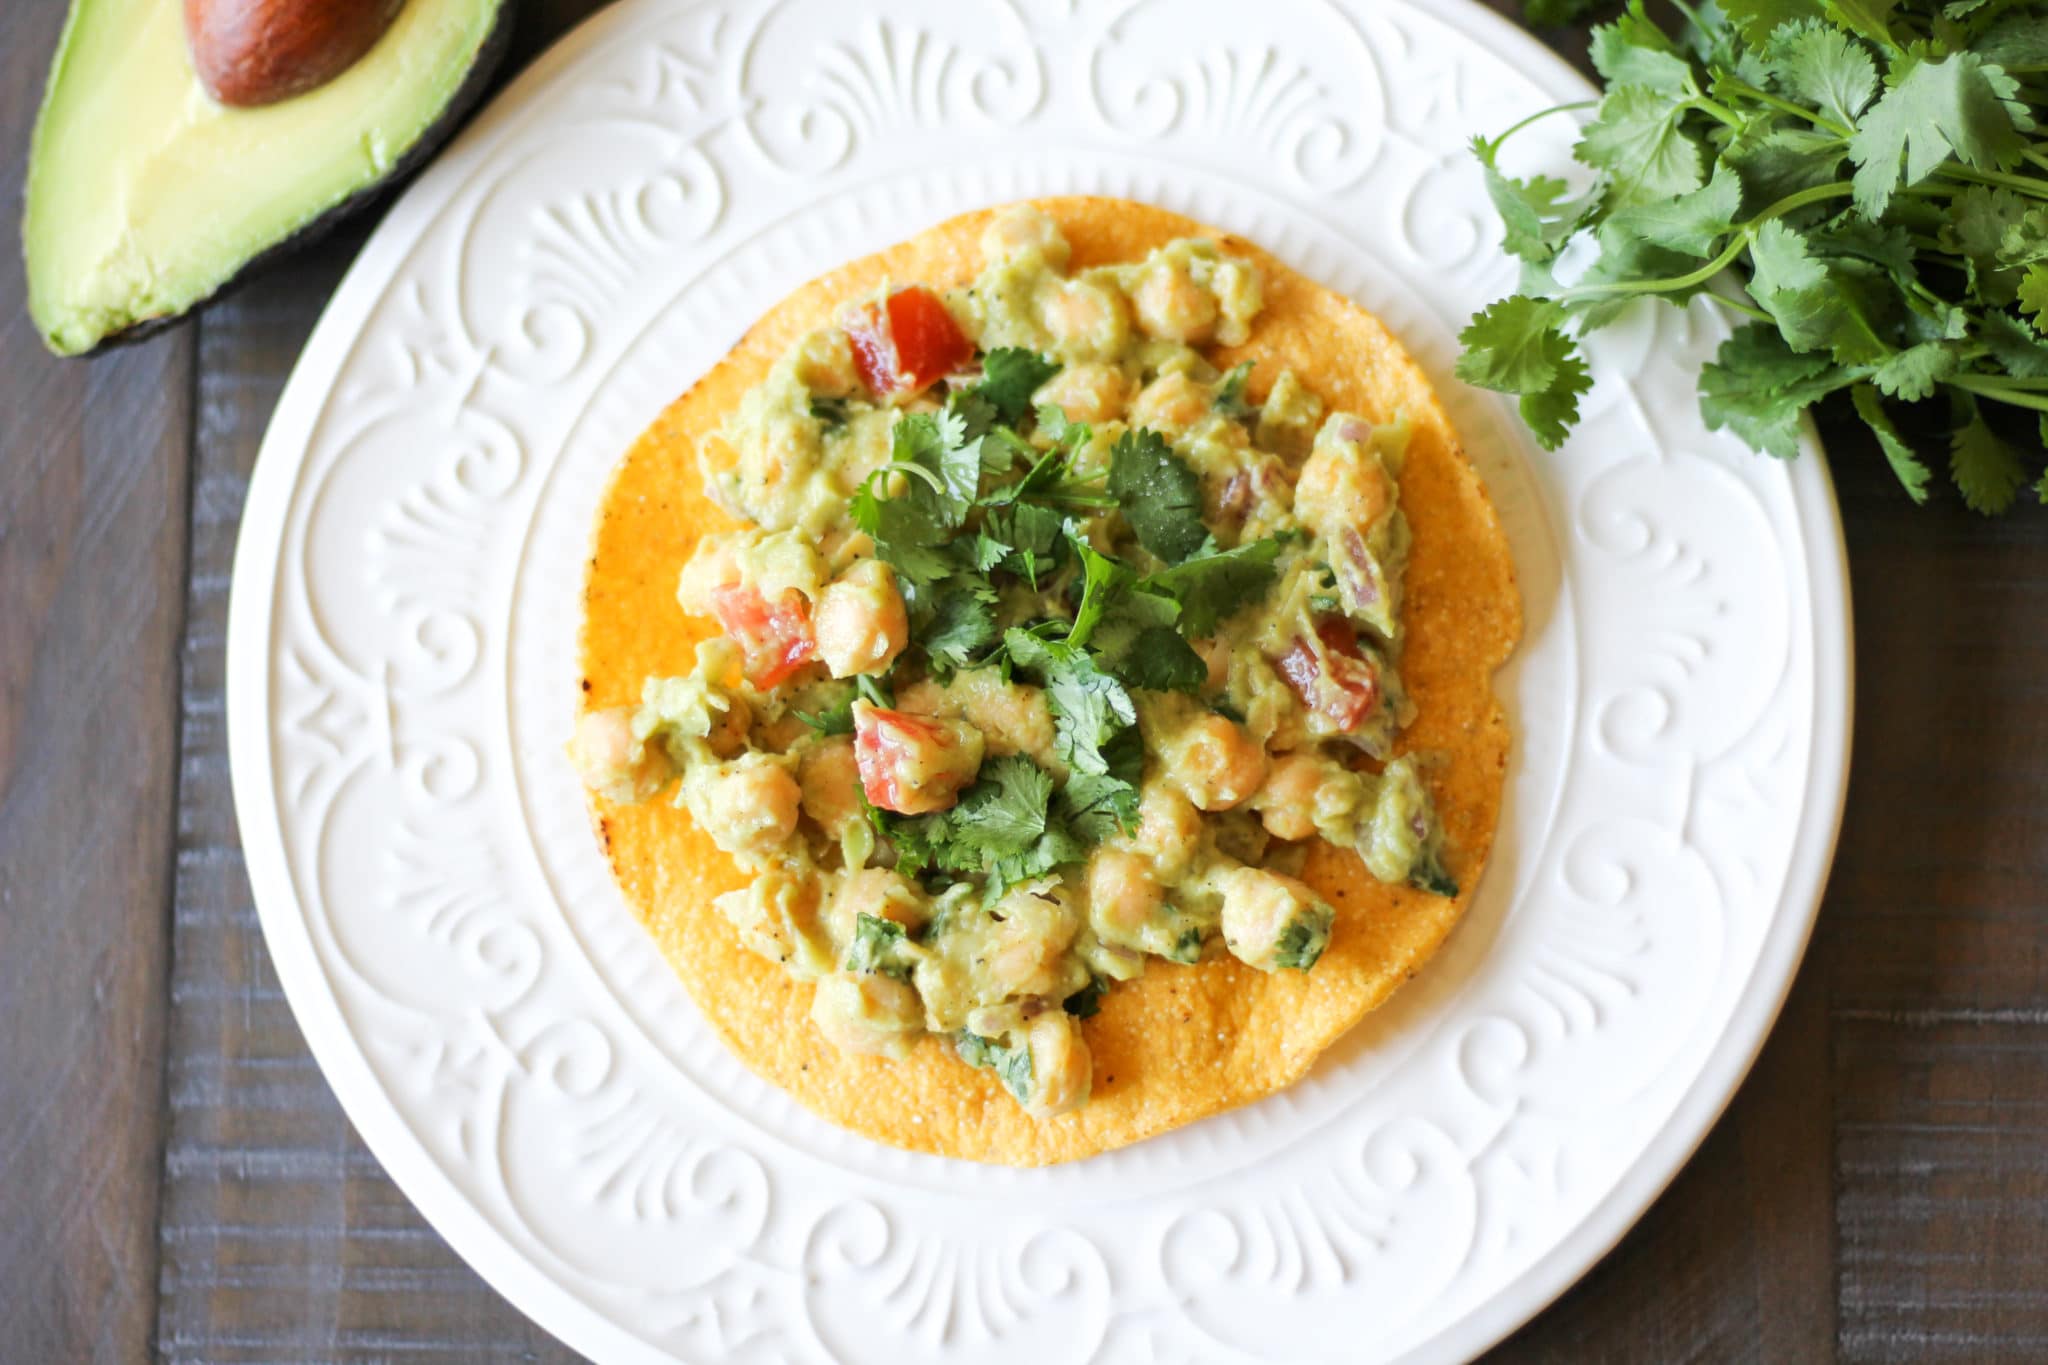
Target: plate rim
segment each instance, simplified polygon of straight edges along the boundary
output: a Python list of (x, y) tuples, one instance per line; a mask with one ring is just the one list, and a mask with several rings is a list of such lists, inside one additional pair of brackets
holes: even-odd
[[(283, 387), (259, 448), (237, 532), (227, 619), (224, 690), (232, 799), (256, 915), (294, 1020), (348, 1120), (398, 1188), (458, 1256), (513, 1307), (573, 1350), (603, 1360), (666, 1362), (677, 1358), (627, 1331), (509, 1241), (438, 1166), (378, 1081), (321, 966), (291, 883), (267, 753), (271, 690), (268, 616), (279, 591), (278, 559), (249, 527), (285, 528), (295, 475), (326, 391), (312, 376), (356, 347), (374, 295), (351, 287), (398, 253), (401, 234), (387, 229), (433, 213), (445, 194), (478, 167), (543, 86), (617, 28), (637, 22), (642, 5), (618, 3), (596, 10), (565, 32), (499, 91), (421, 177), (403, 190), (337, 284)], [(1688, 1165), (1748, 1078), (1794, 986), (1825, 897), (1846, 804), (1854, 728), (1854, 617), (1844, 526), (1824, 453), (1810, 417), (1802, 419), (1801, 454), (1789, 471), (1794, 507), (1808, 539), (1806, 563), (1812, 600), (1815, 704), (1809, 775), (1781, 894), (1749, 978), (1769, 989), (1744, 993), (1691, 1086), (1613, 1186), (1546, 1256), (1406, 1353), (1403, 1359), (1461, 1359), (1479, 1355), (1534, 1319), (1611, 1252)], [(1562, 99), (1596, 96), (1598, 89), (1556, 51), (1479, 0), (1435, 0), (1428, 15), (1521, 62), (1525, 75)]]

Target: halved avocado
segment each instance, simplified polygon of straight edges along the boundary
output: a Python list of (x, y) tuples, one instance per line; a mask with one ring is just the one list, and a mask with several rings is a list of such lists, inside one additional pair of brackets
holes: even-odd
[(318, 89), (262, 108), (230, 108), (212, 101), (198, 81), (175, 0), (73, 0), (33, 136), (23, 230), (30, 312), (52, 350), (70, 356), (153, 330), (217, 294), (260, 258), (324, 225), (429, 152), (480, 93), (509, 36), (512, 0), (408, 0), (388, 31), (358, 62)]

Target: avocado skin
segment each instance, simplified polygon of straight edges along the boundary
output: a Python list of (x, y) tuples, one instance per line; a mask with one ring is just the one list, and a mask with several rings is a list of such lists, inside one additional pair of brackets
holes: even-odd
[[(487, 0), (496, 10), (490, 30), (478, 48), (463, 81), (435, 119), (381, 177), (366, 184), (279, 241), (253, 255), (215, 289), (180, 311), (140, 320), (103, 336), (89, 348), (73, 352), (51, 350), (67, 358), (85, 358), (147, 340), (182, 322), (187, 317), (242, 287), (271, 263), (326, 236), (351, 215), (380, 203), (425, 163), (452, 137), (488, 90), (511, 44), (518, 0)], [(57, 53), (60, 61), (70, 25), (68, 21)], [(56, 69), (53, 64), (51, 84), (54, 89)]]

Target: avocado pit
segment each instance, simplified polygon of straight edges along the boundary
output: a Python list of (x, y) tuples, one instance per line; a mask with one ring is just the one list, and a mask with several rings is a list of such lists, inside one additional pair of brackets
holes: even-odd
[(262, 107), (321, 87), (360, 60), (391, 26), (405, 0), (184, 0), (185, 29), (194, 66), (205, 89), (218, 103), (237, 108)]

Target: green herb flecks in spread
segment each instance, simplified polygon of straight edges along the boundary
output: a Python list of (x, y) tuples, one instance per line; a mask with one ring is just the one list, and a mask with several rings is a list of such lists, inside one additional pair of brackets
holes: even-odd
[(1079, 1022), (1154, 955), (1183, 964), (1226, 953), (1262, 971), (1310, 971), (1330, 939), (1333, 910), (1295, 876), (1313, 838), (1356, 850), (1373, 877), (1448, 895), (1440, 825), (1414, 759), (1394, 751), (1411, 712), (1399, 679), (1400, 588), (1409, 542), (1398, 494), (1406, 428), (1330, 412), (1285, 370), (1252, 402), (1253, 363), (1221, 374), (1198, 347), (1243, 342), (1260, 304), (1257, 274), (1205, 241), (1177, 241), (1136, 262), (1067, 273), (1065, 241), (1044, 215), (1023, 209), (994, 220), (974, 284), (942, 296), (917, 285), (847, 306), (840, 325), (804, 338), (735, 409), (721, 437), (731, 460), (707, 463), (707, 483), (750, 528), (704, 540), (677, 585), (680, 606), (719, 623), (688, 677), (649, 679), (641, 706), (585, 714), (571, 750), (588, 783), (613, 801), (647, 800), (671, 784), (697, 824), (754, 879), (718, 902), (746, 945), (816, 984), (812, 1022), (839, 1047), (897, 1056), (927, 1033), (947, 1036), (965, 1063), (990, 1068), (1030, 1114), (1050, 1117), (1086, 1101), (1091, 1069)]

